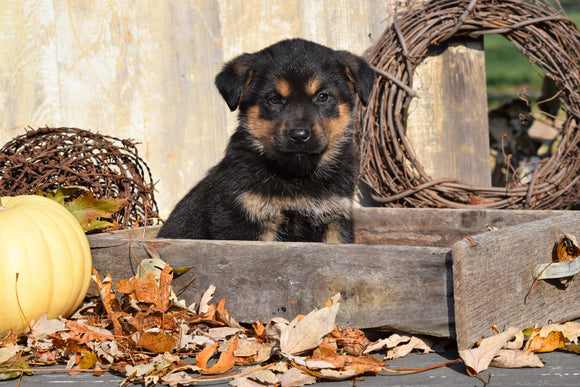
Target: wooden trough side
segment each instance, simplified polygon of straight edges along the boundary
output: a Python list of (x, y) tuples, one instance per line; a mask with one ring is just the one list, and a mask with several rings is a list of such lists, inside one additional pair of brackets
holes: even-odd
[(189, 272), (174, 280), (174, 289), (179, 290), (194, 277), (196, 278), (180, 297), (190, 302), (199, 302), (201, 296), (210, 285), (216, 285), (215, 300), (227, 297), (226, 307), (235, 318), (243, 322), (268, 321), (276, 315), (291, 319), (323, 305), (333, 293), (340, 292), (343, 299), (337, 322), (342, 325), (361, 328), (385, 327), (389, 329), (447, 337), (455, 336), (453, 289), (453, 275), (451, 265), (451, 246), (465, 236), (479, 234), (491, 228), (500, 228), (554, 216), (559, 212), (550, 211), (459, 210), (360, 208), (355, 211), (355, 230), (357, 245), (331, 245), (316, 243), (298, 243), (184, 240), (154, 239), (158, 229), (136, 230), (131, 243), (129, 230), (89, 236), (94, 267), (102, 274), (107, 270), (115, 280), (132, 277), (137, 264), (130, 251), (130, 244), (139, 259), (150, 258), (147, 248), (153, 249), (174, 268), (194, 266)]
[[(299, 243), (227, 241), (139, 239), (133, 241), (133, 250), (140, 259), (149, 258), (144, 245), (154, 248), (174, 269), (193, 264), (192, 270), (174, 281), (174, 289), (179, 290), (194, 276), (192, 283), (180, 296), (189, 301), (199, 301), (204, 291), (211, 285), (216, 285), (215, 300), (227, 297), (226, 308), (237, 320), (245, 322), (260, 320), (266, 322), (277, 315), (291, 320), (298, 314), (304, 314), (324, 305), (329, 297), (338, 292), (343, 296), (337, 323), (346, 326), (365, 328), (387, 326), (391, 328), (448, 337), (451, 333), (449, 321), (452, 305), (447, 302), (451, 296), (450, 257), (448, 248), (401, 246), (330, 245), (313, 243)], [(132, 277), (130, 262), (136, 262), (131, 257), (128, 239), (103, 235), (92, 249), (94, 267), (100, 272), (109, 271), (116, 279)]]
[(495, 325), (500, 330), (513, 326), (523, 328), (546, 325), (550, 322), (560, 322), (580, 317), (580, 280), (572, 281), (565, 289), (558, 280), (539, 281), (531, 293), (526, 297), (535, 282), (531, 272), (536, 264), (551, 262), (554, 245), (566, 234), (580, 236), (580, 213), (570, 212), (565, 215), (523, 224), (471, 237), (474, 244), (467, 240), (463, 240), (455, 244), (452, 250), (455, 305), (455, 317), (458, 346), (460, 350), (470, 348), (480, 337), (492, 335), (491, 327)]

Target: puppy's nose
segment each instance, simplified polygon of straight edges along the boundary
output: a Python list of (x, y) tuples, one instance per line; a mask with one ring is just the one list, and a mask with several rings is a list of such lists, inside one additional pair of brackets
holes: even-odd
[(308, 141), (311, 135), (310, 130), (304, 129), (292, 129), (288, 131), (288, 136), (291, 140), (292, 141), (296, 143), (304, 143)]

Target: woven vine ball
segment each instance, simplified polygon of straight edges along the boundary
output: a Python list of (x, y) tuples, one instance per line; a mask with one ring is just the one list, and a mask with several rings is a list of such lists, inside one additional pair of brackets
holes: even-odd
[[(357, 106), (361, 160), (361, 181), (370, 187), (373, 199), (385, 206), (404, 207), (491, 208), (500, 209), (561, 209), (578, 202), (579, 196), (580, 163), (579, 148), (580, 135), (578, 125), (580, 118), (580, 36), (576, 24), (560, 9), (556, 9), (544, 1), (536, 0), (521, 1), (517, 0), (435, 0), (410, 7), (408, 11), (394, 15), (393, 22), (380, 39), (366, 54), (368, 60), (379, 72), (367, 109)], [(407, 115), (411, 100), (415, 95), (412, 89), (414, 68), (428, 55), (429, 50), (451, 39), (480, 37), (489, 34), (502, 34), (549, 78), (554, 81), (558, 89), (558, 97), (566, 113), (560, 145), (552, 155), (541, 160), (531, 174), (522, 178), (511, 176), (505, 187), (475, 187), (450, 179), (431, 179), (425, 172), (406, 136)]]
[(76, 128), (47, 128), (30, 130), (6, 143), (0, 150), (0, 196), (11, 196), (27, 194), (34, 194), (39, 190), (45, 194), (56, 191), (59, 187), (78, 186), (92, 192), (97, 199), (127, 199), (126, 207), (113, 216), (121, 228), (127, 228), (136, 225), (157, 223), (158, 209), (154, 195), (154, 185), (150, 171), (146, 163), (138, 156), (136, 144), (130, 140), (123, 140)]

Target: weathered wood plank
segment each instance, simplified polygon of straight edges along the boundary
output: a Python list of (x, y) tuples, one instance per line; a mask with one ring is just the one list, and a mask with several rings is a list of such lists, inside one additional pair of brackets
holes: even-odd
[[(276, 315), (291, 318), (321, 305), (335, 292), (342, 292), (344, 300), (338, 323), (358, 327), (381, 327), (442, 336), (454, 336), (453, 279), (450, 264), (450, 249), (453, 243), (468, 235), (480, 234), (490, 227), (503, 227), (557, 215), (558, 211), (541, 211), (356, 208), (355, 213), (357, 245), (331, 245), (307, 243), (263, 243), (259, 242), (156, 240), (157, 227), (133, 231), (133, 249), (139, 259), (148, 258), (144, 245), (153, 246), (173, 267), (194, 266), (191, 272), (175, 280), (175, 288), (180, 289), (195, 275), (196, 279), (183, 295), (189, 302), (197, 301), (210, 284), (218, 286), (216, 298), (228, 297), (228, 307), (234, 316), (242, 321), (267, 320)], [(117, 279), (132, 277), (136, 265), (129, 248), (131, 229), (118, 232), (89, 236), (95, 267), (101, 272), (108, 271)]]
[[(174, 280), (174, 289), (179, 290), (194, 276), (195, 281), (180, 295), (189, 302), (198, 302), (209, 285), (217, 286), (215, 300), (227, 297), (227, 310), (237, 319), (244, 322), (269, 321), (274, 315), (292, 319), (298, 314), (304, 314), (324, 304), (329, 297), (338, 292), (342, 294), (342, 302), (337, 323), (353, 327), (365, 328), (385, 326), (389, 328), (440, 336), (450, 336), (452, 332), (452, 285), (449, 248), (398, 246), (334, 245), (311, 243), (139, 239), (132, 242), (133, 250), (139, 259), (148, 258), (145, 245), (152, 247), (174, 268), (194, 265), (190, 272)], [(93, 266), (101, 273), (107, 271), (113, 274), (115, 280), (132, 277), (137, 262), (132, 258), (127, 238), (104, 234), (98, 237), (99, 244), (92, 243)]]
[(474, 209), (425, 209), (383, 208), (356, 208), (354, 212), (356, 242), (363, 244), (374, 244), (420, 246), (449, 247), (466, 236), (479, 234), (492, 230), (498, 229), (568, 213), (564, 211), (534, 210), (496, 210)]
[(416, 157), (423, 166), (427, 174), (435, 179), (453, 177), (464, 183), (479, 186), (491, 186), (489, 135), (487, 112), (487, 98), (485, 72), (485, 58), (482, 39), (470, 41), (467, 40), (444, 45), (418, 65), (415, 71), (413, 89), (417, 91), (420, 97), (412, 100), (409, 110), (407, 129), (407, 135), (416, 153)]
[(556, 286), (557, 282), (539, 281), (532, 293), (526, 300), (526, 295), (531, 288), (534, 281), (531, 273), (535, 264), (551, 262), (553, 246), (567, 233), (580, 236), (580, 214), (573, 212), (564, 215), (507, 228), (471, 237), (477, 245), (473, 246), (470, 241), (463, 240), (455, 244), (452, 249), (455, 304), (455, 315), (457, 338), (459, 350), (469, 348), (482, 336), (492, 335), (491, 327), (495, 324), (500, 330), (510, 326), (524, 328), (536, 325), (544, 325), (550, 321), (557, 322), (580, 317), (580, 284), (578, 280), (569, 285), (566, 289)]

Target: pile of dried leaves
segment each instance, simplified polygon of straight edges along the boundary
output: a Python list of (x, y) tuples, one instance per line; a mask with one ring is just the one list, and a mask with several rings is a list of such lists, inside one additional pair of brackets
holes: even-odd
[[(413, 350), (431, 352), (430, 344), (417, 337), (394, 334), (385, 339), (374, 342), (369, 341), (361, 330), (335, 326), (335, 319), (340, 306), (338, 294), (331, 298), (324, 307), (290, 321), (277, 317), (265, 325), (259, 321), (245, 328), (228, 315), (223, 299), (217, 305), (209, 303), (215, 289), (209, 288), (198, 305), (187, 305), (176, 296), (171, 286), (173, 271), (167, 265), (162, 269), (140, 270), (136, 277), (114, 283), (108, 274), (101, 280), (95, 270), (91, 280), (99, 294), (88, 296), (81, 308), (69, 319), (48, 320), (44, 317), (31, 324), (30, 331), (23, 339), (12, 334), (0, 338), (0, 381), (33, 373), (31, 366), (63, 364), (66, 371), (71, 373), (90, 372), (99, 375), (109, 371), (121, 374), (125, 377), (121, 385), (134, 383), (180, 385), (227, 379), (235, 386), (261, 386), (266, 385), (301, 386), (321, 380), (342, 380), (364, 375), (373, 375), (385, 370), (385, 360), (405, 356)], [(579, 323), (570, 322), (527, 331), (512, 328), (482, 341), (478, 348), (460, 352), (470, 375), (477, 375), (491, 364), (502, 367), (544, 366), (535, 352), (545, 352), (564, 347), (578, 352)], [(385, 353), (382, 360), (369, 354), (379, 351)], [(141, 267), (156, 267), (150, 264), (143, 262)], [(524, 349), (524, 334), (529, 336)]]
[[(315, 383), (317, 379), (338, 380), (380, 373), (385, 362), (368, 354), (373, 351), (388, 350), (390, 358), (403, 356), (415, 349), (426, 352), (431, 350), (426, 343), (415, 337), (395, 335), (388, 340), (371, 343), (361, 330), (337, 327), (335, 321), (339, 306), (339, 294), (332, 297), (324, 307), (305, 316), (299, 316), (290, 322), (281, 318), (274, 319), (265, 325), (258, 321), (251, 328), (240, 325), (225, 309), (225, 299), (216, 305), (209, 302), (215, 289), (209, 288), (198, 305), (188, 305), (178, 299), (171, 286), (173, 274), (169, 266), (153, 273), (141, 270), (136, 277), (119, 281), (115, 284), (109, 275), (101, 280), (97, 272), (93, 272), (92, 281), (99, 295), (91, 295), (73, 316), (68, 319), (49, 320), (42, 318), (31, 324), (30, 331), (24, 339), (12, 335), (0, 339), (0, 380), (19, 377), (23, 373), (32, 373), (30, 366), (64, 364), (71, 374), (90, 371), (97, 375), (110, 371), (125, 375), (122, 385), (133, 383), (183, 385), (225, 377), (233, 379), (232, 385), (270, 385), (297, 386)], [(155, 267), (142, 262), (143, 267)]]

